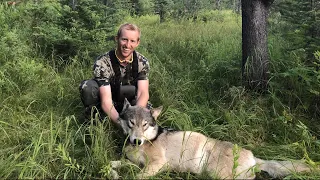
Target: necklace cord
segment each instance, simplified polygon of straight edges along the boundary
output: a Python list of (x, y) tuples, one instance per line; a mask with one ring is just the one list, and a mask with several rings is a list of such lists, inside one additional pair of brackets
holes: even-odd
[(132, 63), (133, 61), (133, 55), (131, 55), (131, 60), (130, 61), (124, 60), (126, 59), (122, 60), (117, 56), (117, 49), (115, 49), (115, 53), (116, 57), (120, 63), (123, 63), (127, 61), (128, 63)]

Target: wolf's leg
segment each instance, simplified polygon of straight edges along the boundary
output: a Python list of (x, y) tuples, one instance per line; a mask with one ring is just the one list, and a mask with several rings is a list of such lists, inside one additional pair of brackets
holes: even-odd
[(134, 164), (130, 161), (126, 159), (123, 161), (118, 160), (116, 161), (110, 161), (109, 164), (111, 168), (110, 169), (109, 176), (110, 174), (111, 179), (119, 179), (120, 177), (118, 173), (115, 169), (119, 168), (124, 165), (126, 164), (131, 165), (136, 165)]
[(147, 177), (156, 175), (156, 174), (162, 170), (163, 170), (162, 168), (164, 167), (164, 163), (160, 162), (154, 162), (149, 164), (148, 164), (143, 171), (144, 172), (140, 172), (137, 176), (138, 179), (143, 179)]
[(111, 168), (119, 168), (121, 166), (122, 162), (120, 161), (110, 161)]
[(113, 179), (119, 179), (120, 177), (118, 173), (115, 169), (120, 167), (122, 163), (121, 161), (110, 161), (109, 164), (110, 168), (109, 172), (109, 176)]
[(110, 164), (111, 168), (115, 169), (120, 167), (124, 165), (133, 165), (137, 166), (129, 160), (127, 159), (123, 159), (125, 160), (110, 161)]

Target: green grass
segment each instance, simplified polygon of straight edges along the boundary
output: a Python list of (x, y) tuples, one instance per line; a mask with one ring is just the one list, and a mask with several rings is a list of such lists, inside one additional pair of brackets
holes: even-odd
[[(138, 51), (145, 55), (151, 62), (150, 87), (151, 102), (156, 106), (163, 105), (165, 108), (159, 119), (159, 124), (183, 130), (192, 130), (201, 132), (211, 137), (230, 141), (252, 150), (259, 157), (266, 159), (306, 159), (311, 163), (319, 164), (320, 158), (319, 126), (312, 123), (318, 118), (306, 110), (302, 111), (293, 104), (288, 103), (287, 98), (280, 95), (286, 91), (277, 89), (283, 81), (277, 74), (286, 71), (292, 61), (281, 48), (288, 43), (276, 34), (270, 36), (270, 51), (272, 62), (272, 70), (275, 74), (272, 88), (268, 94), (258, 94), (247, 90), (241, 86), (241, 18), (229, 11), (220, 14), (212, 13), (212, 18), (205, 23), (200, 20), (194, 21), (183, 20), (179, 22), (171, 21), (160, 24), (157, 16), (145, 16), (138, 18), (127, 17), (123, 22), (134, 22), (142, 28), (142, 41)], [(33, 49), (29, 49), (21, 35), (25, 31), (17, 29), (16, 33), (1, 33), (18, 50), (16, 54), (7, 49), (7, 42), (0, 41), (1, 48), (7, 52), (0, 53), (0, 89), (0, 177), (9, 179), (62, 178), (71, 179), (76, 178), (83, 179), (110, 178), (110, 162), (124, 158), (121, 153), (125, 139), (119, 130), (108, 120), (101, 122), (94, 117), (83, 125), (82, 106), (79, 96), (78, 89), (80, 81), (91, 77), (91, 67), (79, 57), (73, 58), (63, 70), (58, 71), (50, 66), (49, 60), (34, 55)], [(207, 174), (195, 175), (190, 173), (162, 172), (156, 178), (173, 179), (199, 179), (208, 178)], [(130, 164), (125, 164), (117, 171), (125, 179), (133, 178), (139, 171), (140, 167)], [(289, 177), (293, 179), (319, 179), (319, 172), (305, 174), (295, 174)], [(20, 50), (17, 44), (24, 44)]]

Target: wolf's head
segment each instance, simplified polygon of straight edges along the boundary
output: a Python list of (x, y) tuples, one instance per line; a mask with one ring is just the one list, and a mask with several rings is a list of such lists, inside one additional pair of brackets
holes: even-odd
[(124, 106), (122, 111), (120, 114), (120, 123), (125, 133), (129, 134), (129, 137), (130, 143), (138, 145), (142, 145), (145, 141), (153, 140), (157, 135), (158, 131), (158, 126), (156, 122), (157, 117), (158, 117), (162, 110), (162, 106), (149, 110), (149, 109), (137, 106), (131, 106), (129, 102), (125, 98)]

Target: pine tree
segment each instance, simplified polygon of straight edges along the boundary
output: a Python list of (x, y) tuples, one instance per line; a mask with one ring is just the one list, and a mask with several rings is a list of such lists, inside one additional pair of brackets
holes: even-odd
[(303, 0), (284, 0), (278, 3), (277, 9), (281, 14), (284, 20), (288, 22), (288, 26), (290, 26), (289, 30), (286, 34), (286, 37), (291, 41), (293, 45), (291, 50), (300, 49), (305, 50), (307, 55), (307, 59), (314, 59), (314, 55), (313, 55), (315, 51), (320, 49), (320, 2), (316, 0), (311, 0), (307, 1)]

